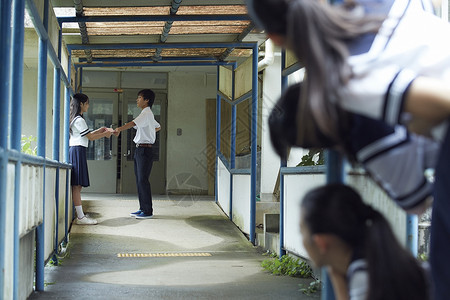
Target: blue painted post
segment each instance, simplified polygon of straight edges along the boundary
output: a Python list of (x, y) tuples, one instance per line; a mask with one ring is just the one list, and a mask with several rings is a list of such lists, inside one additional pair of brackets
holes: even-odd
[(416, 258), (418, 254), (418, 216), (416, 215), (408, 214), (407, 217), (407, 247)]
[[(59, 67), (55, 67), (54, 70), (53, 95), (53, 154), (52, 156), (53, 160), (60, 161), (60, 121), (61, 113), (60, 115), (61, 105), (61, 70)], [(62, 31), (60, 28), (59, 33), (58, 47), (57, 51), (58, 59), (61, 60), (62, 35)]]
[[(9, 101), (2, 101), (2, 109), (0, 109), (0, 283), (0, 298), (3, 298), (4, 292), (5, 264), (6, 226), (6, 212), (7, 190), (7, 176), (8, 154), (7, 150), (8, 144), (7, 135), (8, 137), (8, 123)], [(0, 99), (9, 99), (10, 85), (10, 73), (11, 41), (11, 0), (0, 1), (0, 66)]]
[[(279, 226), (280, 230), (279, 241), (279, 257), (281, 258), (286, 252), (284, 249), (284, 175), (281, 170), (282, 168), (287, 166), (287, 161), (281, 159), (280, 165), (280, 188), (279, 186), (280, 194), (280, 213)], [(283, 48), (281, 59), (281, 72), (285, 68), (286, 60), (286, 52)], [(281, 83), (282, 92), (287, 88), (288, 84), (288, 80), (287, 76), (282, 76)]]
[[(8, 157), (8, 153), (6, 147), (0, 147), (0, 280), (4, 283), (5, 275), (5, 255), (6, 235), (5, 229), (6, 227), (6, 216), (7, 182), (7, 173)], [(0, 286), (0, 295), (3, 296), (4, 294), (4, 286), (2, 283)], [(7, 130), (7, 126), (0, 128), (0, 130), (6, 132)]]
[(284, 248), (284, 175), (281, 171), (281, 167), (282, 168), (287, 166), (287, 162), (283, 159), (280, 164), (280, 216), (279, 227), (280, 225), (279, 244), (279, 258), (280, 258), (287, 253), (286, 252)]
[[(52, 156), (53, 160), (58, 161), (60, 160), (60, 112), (61, 104), (60, 106), (61, 96), (61, 71), (60, 67), (54, 67), (53, 94), (53, 154)], [(57, 258), (59, 239), (59, 179), (60, 171), (59, 166), (56, 170), (55, 195), (55, 212), (56, 216), (55, 231), (55, 236), (54, 255), (52, 259), (56, 264), (58, 260)], [(61, 35), (62, 30), (60, 28), (59, 33), (58, 47), (57, 51), (58, 59), (61, 60), (61, 51), (62, 39), (61, 41), (62, 33)]]
[[(342, 157), (336, 152), (331, 150), (327, 150), (325, 159), (326, 163), (326, 179), (327, 183), (343, 183), (345, 180), (344, 167), (344, 163)], [(334, 300), (335, 298), (334, 291), (331, 282), (325, 269), (323, 267), (322, 272), (322, 279), (323, 285), (322, 296), (322, 300)], [(330, 3), (337, 3), (341, 2), (341, 0), (331, 0)]]
[(220, 66), (217, 66), (217, 91), (216, 112), (216, 149), (215, 166), (216, 164), (215, 173), (215, 201), (217, 204), (218, 200), (218, 161), (220, 150), (220, 139), (221, 117), (221, 97), (219, 93), (220, 83)]
[[(193, 42), (188, 44), (184, 43), (149, 43), (127, 44), (68, 44), (66, 45), (69, 50), (84, 50), (88, 49), (93, 50), (101, 50), (136, 49), (161, 48), (163, 49), (182, 48), (186, 49), (199, 48), (249, 48), (254, 46), (254, 42), (217, 42), (219, 43), (211, 42), (205, 42), (197, 43)], [(221, 62), (215, 62), (209, 65), (215, 65)], [(217, 21), (217, 19), (214, 15), (215, 21)], [(230, 64), (226, 62), (222, 62), (225, 64)]]
[[(11, 50), (11, 0), (0, 1), (0, 36), (1, 40), (0, 49), (0, 62), (2, 67), (0, 69), (0, 99), (3, 99), (2, 103), (2, 108), (0, 111), (0, 147), (7, 148), (8, 144), (7, 135), (8, 137), (9, 102), (3, 100), (5, 99), (9, 99), (10, 87), (11, 80), (10, 79)], [(5, 189), (1, 190), (5, 192)]]
[[(65, 86), (64, 109), (64, 152), (63, 159), (65, 163), (69, 163), (69, 130), (70, 108), (71, 86)], [(65, 236), (64, 240), (66, 244), (68, 241), (68, 236), (69, 220), (68, 222), (69, 214), (69, 200), (71, 189), (69, 178), (70, 176), (70, 172), (67, 172), (66, 178), (65, 209)], [(67, 74), (69, 82), (71, 81), (71, 55), (69, 52), (68, 59), (68, 70)], [(60, 41), (62, 38), (60, 35)]]
[[(286, 51), (287, 50), (283, 49), (281, 55), (281, 68), (282, 72), (283, 70), (286, 66)], [(281, 84), (282, 91), (284, 91), (288, 86), (288, 77), (282, 75)]]
[[(46, 144), (46, 95), (47, 73), (47, 62), (48, 40), (40, 38), (39, 43), (38, 58), (39, 56), (38, 75), (38, 109), (37, 107), (38, 115), (38, 122), (37, 127), (38, 131), (37, 142), (37, 155), (45, 158), (46, 154), (45, 148)], [(46, 179), (45, 172), (45, 165), (44, 163), (43, 198), (43, 223), (36, 227), (36, 291), (44, 291), (44, 274), (45, 260), (44, 256), (45, 212), (45, 183)], [(48, 16), (49, 4), (48, 0), (44, 0), (44, 12), (42, 21), (45, 29), (48, 33)]]
[(64, 243), (67, 244), (68, 242), (68, 229), (69, 223), (68, 219), (69, 213), (68, 215), (69, 207), (69, 198), (71, 190), (69, 189), (71, 188), (69, 179), (70, 177), (70, 170), (67, 170), (66, 173), (66, 182), (65, 201), (65, 232)]
[(23, 67), (24, 45), (24, 15), (25, 5), (24, 1), (14, 0), (13, 3), (13, 20), (11, 68), (11, 79), (10, 102), (11, 112), (10, 127), (12, 132), (10, 136), (10, 140), (11, 148), (19, 151), (21, 150), (22, 108), (22, 101), (23, 95), (22, 91), (23, 85)]
[(79, 93), (82, 93), (82, 89), (83, 73), (83, 69), (81, 66), (79, 69), (79, 82), (80, 80), (79, 85)]
[[(327, 183), (341, 183), (345, 182), (344, 161), (342, 157), (335, 151), (327, 150), (326, 153), (326, 179)], [(334, 292), (329, 278), (327, 274), (326, 269), (322, 269), (322, 279), (323, 285), (322, 296), (322, 300), (334, 300), (335, 298)]]
[(327, 150), (325, 154), (326, 168), (326, 179), (327, 183), (344, 183), (345, 181), (344, 163), (344, 159), (342, 158), (338, 152), (331, 150)]
[(77, 75), (78, 71), (77, 67), (75, 67), (75, 80), (74, 93), (78, 93), (78, 77)]
[[(231, 135), (230, 146), (231, 144), (230, 168), (233, 169), (235, 168), (236, 145), (236, 105), (234, 104), (232, 105), (231, 118)], [(235, 76), (236, 62), (232, 67), (232, 101), (236, 100), (235, 99)]]
[[(236, 144), (236, 113), (237, 109), (236, 104), (232, 104), (231, 119), (231, 141), (230, 168), (231, 170), (235, 169)], [(233, 174), (230, 174), (230, 196), (229, 213), (229, 217), (231, 221), (233, 218)], [(235, 70), (238, 64), (234, 63), (232, 66), (232, 101), (236, 100), (235, 99)]]
[[(11, 69), (11, 85), (10, 102), (11, 112), (10, 126), (11, 130), (11, 141), (10, 139), (11, 148), (20, 152), (21, 150), (22, 113), (23, 99), (23, 68), (24, 46), (24, 15), (25, 5), (24, 1), (18, 0), (13, 0), (13, 23)], [(19, 278), (20, 234), (19, 230), (20, 210), (20, 189), (21, 167), (21, 159), (20, 157), (16, 164), (14, 191), (14, 236), (13, 291), (13, 299), (19, 299)]]
[[(70, 114), (70, 106), (71, 90), (71, 86), (66, 86), (65, 91), (65, 97), (64, 102), (65, 100), (64, 113), (64, 152), (63, 159), (65, 163), (69, 163), (69, 132), (70, 126), (69, 122)], [(68, 69), (67, 76), (70, 83), (71, 80), (71, 54), (69, 54), (68, 59)]]
[[(204, 62), (208, 61), (213, 62), (216, 64), (220, 62), (215, 57), (211, 56), (186, 57), (172, 56), (174, 57), (162, 57), (158, 62), (181, 61), (199, 61)], [(146, 57), (121, 58), (117, 57), (111, 58), (112, 57), (99, 58), (101, 57), (96, 57), (95, 61), (100, 62), (150, 62), (155, 61), (150, 58)], [(87, 58), (79, 58), (78, 60), (81, 64), (81, 62), (87, 62)], [(225, 63), (226, 64), (235, 64), (230, 62), (222, 62), (221, 64)]]
[[(249, 21), (250, 17), (246, 15), (181, 15), (172, 14), (168, 15), (151, 15), (141, 16), (135, 15), (131, 16), (97, 16), (63, 17), (58, 17), (58, 21), (61, 23), (65, 23), (67, 22), (71, 23), (78, 22), (142, 22), (146, 21), (149, 22), (192, 21)], [(171, 7), (171, 12), (174, 11), (174, 6)], [(174, 0), (177, 2), (181, 2), (180, 0)], [(154, 46), (149, 48), (155, 48)], [(227, 48), (225, 47), (219, 47), (222, 48)]]
[(228, 65), (233, 64), (228, 62), (216, 62), (212, 61), (206, 62), (196, 62), (194, 61), (180, 62), (135, 62), (129, 61), (131, 62), (115, 63), (110, 63), (106, 64), (102, 63), (95, 63), (97, 62), (87, 64), (75, 63), (75, 67), (79, 68), (82, 67), (126, 67), (137, 66), (142, 67), (142, 66), (146, 67), (163, 66), (167, 67), (174, 66), (193, 66), (191, 67), (200, 66), (205, 66)]
[(250, 205), (250, 241), (255, 245), (255, 236), (256, 202), (256, 193), (257, 159), (257, 134), (258, 100), (258, 47), (255, 43), (253, 47), (252, 66), (252, 94), (251, 135), (251, 182)]

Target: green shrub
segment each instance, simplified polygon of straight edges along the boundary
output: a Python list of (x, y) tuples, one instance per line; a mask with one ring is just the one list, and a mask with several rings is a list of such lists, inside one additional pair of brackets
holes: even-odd
[(302, 161), (296, 166), (309, 166), (324, 165), (324, 153), (323, 149), (310, 149), (308, 153), (302, 157)]
[(287, 255), (284, 255), (280, 258), (266, 259), (260, 264), (263, 268), (275, 275), (287, 275), (292, 277), (309, 278), (313, 276), (313, 272), (310, 266), (306, 262), (299, 259), (296, 259)]
[(37, 138), (33, 136), (28, 136), (22, 135), (21, 142), (21, 152), (23, 152), (23, 153), (36, 156), (37, 154), (37, 146), (34, 146), (33, 148), (33, 143), (37, 141)]
[(321, 290), (322, 282), (318, 279), (317, 279), (313, 281), (307, 286), (306, 287), (302, 284), (298, 285), (300, 286), (300, 291), (305, 294), (308, 295), (310, 295), (316, 292)]

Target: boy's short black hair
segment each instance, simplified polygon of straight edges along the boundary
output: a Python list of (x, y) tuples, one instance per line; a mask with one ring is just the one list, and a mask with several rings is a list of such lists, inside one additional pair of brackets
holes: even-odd
[(144, 100), (148, 100), (149, 107), (151, 108), (155, 100), (155, 93), (150, 89), (144, 89), (138, 92), (138, 96), (142, 96)]

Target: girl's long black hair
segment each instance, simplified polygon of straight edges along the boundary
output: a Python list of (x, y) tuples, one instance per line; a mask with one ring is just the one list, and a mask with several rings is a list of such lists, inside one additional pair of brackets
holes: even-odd
[[(337, 90), (348, 82), (352, 75), (352, 71), (347, 62), (349, 54), (347, 44), (353, 39), (368, 33), (376, 33), (381, 25), (383, 18), (354, 13), (347, 8), (355, 5), (331, 7), (321, 1), (313, 0), (247, 0), (249, 13), (258, 25), (268, 32), (280, 35), (286, 39), (287, 47), (293, 51), (305, 69), (305, 88), (302, 92), (301, 98), (305, 100), (299, 104), (298, 118), (303, 119), (306, 114), (312, 114), (321, 131), (334, 141), (338, 141), (337, 122), (346, 117), (344, 112), (339, 108), (339, 97)], [(301, 141), (305, 138), (312, 141), (315, 137), (310, 135), (313, 125), (302, 123), (302, 127), (297, 125), (297, 139)]]
[(348, 186), (340, 184), (331, 184), (314, 189), (307, 193), (302, 202), (301, 207), (304, 218), (304, 222), (312, 234), (323, 233), (333, 234), (340, 238), (365, 259), (368, 265), (369, 279), (369, 292), (367, 300), (424, 300), (429, 298), (427, 281), (423, 270), (413, 256), (400, 245), (393, 233), (386, 219), (379, 212), (363, 202), (359, 194)]
[[(270, 113), (268, 120), (270, 136), (273, 148), (282, 159), (287, 161), (289, 149), (294, 146), (305, 148), (328, 148), (336, 145), (333, 140), (324, 135), (316, 123), (312, 114), (306, 114), (299, 120), (297, 117), (302, 100), (300, 96), (302, 88), (301, 82), (289, 86), (283, 93)], [(310, 136), (315, 138), (311, 139), (304, 137), (300, 142), (297, 138), (298, 127), (301, 126), (300, 124), (309, 124)], [(339, 127), (342, 132), (341, 134), (345, 136), (345, 131), (348, 127), (343, 121)], [(294, 125), (299, 123), (299, 126)]]
[(77, 93), (72, 96), (70, 103), (70, 107), (69, 124), (72, 123), (72, 122), (75, 118), (76, 117), (81, 115), (81, 103), (84, 103), (89, 101), (89, 99), (87, 95), (81, 93)]

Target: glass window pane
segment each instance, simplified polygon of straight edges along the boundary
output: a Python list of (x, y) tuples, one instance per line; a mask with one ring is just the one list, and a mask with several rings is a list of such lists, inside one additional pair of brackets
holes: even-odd
[[(95, 130), (101, 127), (111, 127), (112, 123), (113, 101), (109, 99), (102, 99), (94, 98), (90, 100), (90, 106), (88, 111), (84, 113), (84, 117), (88, 126), (90, 130)], [(102, 138), (94, 141), (89, 141), (89, 145), (87, 151), (87, 160), (112, 160), (112, 142), (110, 138)]]

